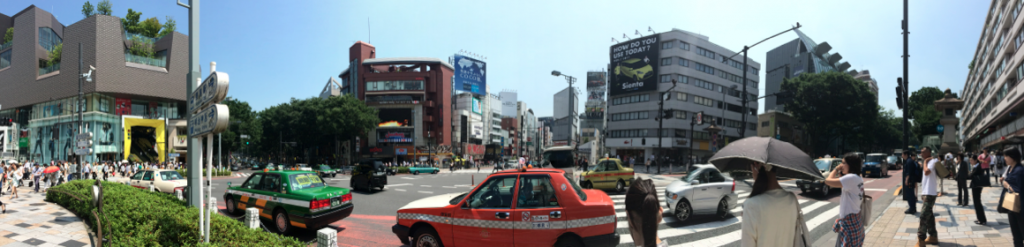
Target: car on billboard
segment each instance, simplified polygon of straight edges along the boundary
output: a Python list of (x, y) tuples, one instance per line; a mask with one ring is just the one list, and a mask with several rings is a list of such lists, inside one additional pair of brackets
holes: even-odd
[(652, 66), (648, 63), (640, 63), (643, 61), (639, 58), (632, 58), (624, 61), (618, 64), (615, 68), (615, 72), (617, 76), (624, 76), (635, 79), (636, 81), (640, 81), (644, 80), (653, 76), (653, 70)]

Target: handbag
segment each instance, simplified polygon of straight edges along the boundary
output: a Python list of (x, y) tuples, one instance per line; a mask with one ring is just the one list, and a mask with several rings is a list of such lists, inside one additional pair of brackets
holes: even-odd
[(862, 227), (866, 228), (870, 224), (871, 214), (873, 199), (871, 196), (865, 195), (862, 198), (862, 203), (860, 209), (860, 213), (861, 217)]
[(1016, 213), (1020, 213), (1020, 202), (1019, 193), (1005, 192), (1004, 194), (1004, 198), (1001, 204), (1000, 203), (1001, 207), (1005, 209)]
[(804, 219), (802, 211), (800, 207), (797, 207), (796, 232), (794, 239), (794, 247), (807, 247), (811, 246), (810, 241), (808, 241), (809, 232)]

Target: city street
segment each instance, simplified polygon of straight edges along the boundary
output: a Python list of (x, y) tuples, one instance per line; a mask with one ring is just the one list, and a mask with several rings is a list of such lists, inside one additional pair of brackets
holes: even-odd
[[(397, 246), (402, 245), (390, 230), (395, 223), (395, 214), (398, 209), (410, 202), (430, 196), (470, 191), (475, 184), (485, 179), (491, 171), (482, 168), (480, 174), (473, 170), (461, 170), (454, 173), (444, 170), (439, 174), (422, 174), (418, 175), (402, 174), (388, 177), (388, 185), (385, 190), (368, 193), (361, 191), (352, 192), (355, 208), (353, 215), (330, 225), (338, 229), (338, 238), (342, 245), (361, 246)], [(695, 215), (686, 222), (678, 222), (665, 207), (665, 215), (658, 231), (658, 236), (673, 245), (700, 246), (739, 246), (742, 207), (736, 207), (732, 212), (732, 216), (724, 220), (717, 220), (713, 215)], [(838, 215), (840, 190), (834, 188), (827, 197), (822, 197), (816, 192), (802, 194), (793, 179), (779, 182), (788, 191), (795, 192), (816, 246), (833, 246), (835, 234), (830, 229)], [(899, 179), (902, 175), (902, 170), (890, 170), (887, 178), (865, 178), (865, 193), (875, 199), (873, 215), (878, 216), (893, 200), (893, 191), (899, 187)], [(625, 215), (625, 194), (606, 191), (614, 199), (618, 222), (617, 228), (622, 237), (619, 246), (633, 246)], [(228, 181), (235, 185), (243, 182), (252, 171), (243, 169), (231, 177), (214, 178), (214, 196), (223, 195)], [(662, 196), (667, 185), (680, 178), (683, 174), (663, 175), (653, 175), (637, 173), (638, 178), (652, 178)], [(737, 180), (736, 192), (740, 206), (748, 197), (753, 179)], [(324, 178), (330, 186), (349, 188), (349, 175)], [(295, 231), (289, 235), (303, 241), (315, 240), (315, 230)], [(221, 214), (226, 214), (224, 205), (220, 201)], [(228, 215), (236, 218), (241, 215)]]

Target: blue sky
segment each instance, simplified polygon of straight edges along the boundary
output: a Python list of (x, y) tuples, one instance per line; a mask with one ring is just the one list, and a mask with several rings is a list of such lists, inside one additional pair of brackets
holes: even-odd
[[(552, 115), (553, 94), (566, 86), (564, 79), (550, 76), (551, 69), (582, 78), (586, 71), (603, 69), (609, 61), (608, 50), (613, 37), (621, 41), (623, 33), (633, 38), (636, 29), (645, 34), (648, 26), (659, 33), (677, 28), (709, 36), (712, 42), (736, 50), (800, 23), (802, 31), (818, 42), (827, 42), (857, 70), (868, 69), (879, 83), (880, 103), (885, 108), (896, 109), (894, 88), (896, 77), (902, 76), (902, 39), (900, 27), (902, 0), (835, 1), (759, 0), (678, 1), (285, 1), (204, 1), (201, 6), (201, 59), (204, 73), (208, 73), (208, 62), (217, 61), (219, 70), (232, 75), (229, 96), (247, 101), (258, 110), (296, 98), (315, 97), (330, 77), (336, 77), (348, 64), (348, 49), (356, 40), (369, 41), (377, 47), (378, 57), (429, 57), (446, 58), (461, 50), (467, 50), (487, 57), (489, 70), (487, 80), (492, 92), (508, 89), (519, 91), (519, 100), (526, 102), (539, 117)], [(912, 91), (926, 85), (962, 91), (970, 61), (976, 49), (990, 1), (972, 0), (911, 0), (910, 5), (910, 81)], [(154, 0), (136, 1), (112, 0), (114, 16), (124, 16), (129, 7), (144, 14), (141, 18), (172, 16), (177, 20), (179, 31), (187, 34), (187, 10), (176, 5), (174, 0)], [(32, 4), (52, 12), (66, 26), (84, 18), (80, 12), (83, 1), (37, 1), (5, 0), (0, 6), (0, 13), (12, 15)], [(751, 49), (751, 58), (762, 63), (768, 50), (796, 38), (795, 33), (787, 33)]]

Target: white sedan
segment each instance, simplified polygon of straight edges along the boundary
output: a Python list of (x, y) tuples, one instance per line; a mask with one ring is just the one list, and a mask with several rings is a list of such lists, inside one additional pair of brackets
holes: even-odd
[(184, 176), (180, 175), (177, 171), (166, 169), (157, 169), (153, 170), (142, 170), (128, 178), (119, 179), (118, 181), (140, 189), (148, 189), (148, 186), (152, 184), (155, 188), (156, 191), (165, 193), (174, 194), (176, 190), (182, 190), (184, 193), (184, 189), (187, 185), (187, 182)]
[(724, 219), (730, 215), (730, 211), (736, 207), (738, 197), (735, 191), (735, 181), (731, 178), (722, 174), (717, 168), (710, 164), (694, 165), (686, 177), (673, 182), (666, 187), (665, 196), (667, 205), (671, 213), (680, 221), (686, 221), (694, 214), (714, 214), (719, 218)]

